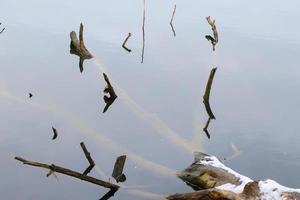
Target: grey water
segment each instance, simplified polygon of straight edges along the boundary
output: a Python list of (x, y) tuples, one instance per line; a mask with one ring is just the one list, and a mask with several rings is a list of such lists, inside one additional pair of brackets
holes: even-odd
[[(36, 199), (40, 200), (61, 199), (99, 199), (108, 190), (59, 174), (46, 178), (47, 170), (25, 166), (13, 159), (16, 155), (30, 160), (56, 164), (83, 172), (88, 164), (79, 144), (83, 140), (98, 166), (89, 175), (112, 182), (111, 174), (116, 157), (123, 154), (128, 156), (124, 169), (127, 179), (112, 199), (154, 199), (161, 195), (194, 191), (176, 177), (175, 172), (183, 169), (194, 161), (192, 151), (202, 151), (220, 158), (229, 157), (234, 153), (232, 144), (240, 150), (240, 155), (225, 161), (226, 165), (239, 172), (256, 180), (270, 178), (286, 186), (300, 188), (300, 146), (299, 122), (300, 106), (300, 25), (299, 2), (295, 0), (283, 1), (276, 0), (254, 1), (231, 0), (227, 1), (169, 0), (146, 0), (145, 29), (145, 49), (143, 65), (141, 61), (143, 40), (142, 28), (143, 16), (143, 0), (114, 1), (44, 0), (2, 0), (0, 4), (0, 30), (5, 29), (0, 36), (0, 178), (0, 189), (1, 199)], [(81, 21), (84, 25), (84, 40), (87, 48), (95, 57), (85, 61), (82, 74), (78, 66), (79, 58), (69, 53), (70, 45), (69, 32), (78, 31)], [(210, 71), (214, 67), (218, 67), (213, 84), (209, 102), (217, 119), (211, 121), (209, 128), (211, 139), (207, 138), (203, 130), (207, 117), (202, 98)], [(108, 74), (118, 96), (105, 114), (101, 113), (104, 107), (103, 90), (106, 84), (102, 75), (103, 71)], [(211, 34), (211, 29), (204, 17), (210, 16), (215, 19), (219, 35), (219, 41), (214, 52), (204, 35)], [(129, 54), (121, 46), (129, 32), (133, 33), (126, 44), (133, 51)], [(177, 7), (173, 22), (176, 38), (169, 24), (175, 3)], [(56, 140), (52, 140), (52, 125), (56, 128), (59, 134)], [(27, 97), (29, 93), (33, 94), (32, 98)]]

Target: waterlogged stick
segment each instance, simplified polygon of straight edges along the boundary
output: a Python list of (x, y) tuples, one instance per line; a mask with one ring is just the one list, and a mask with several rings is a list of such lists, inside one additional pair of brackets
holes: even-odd
[(210, 95), (210, 93), (214, 77), (215, 73), (217, 69), (218, 68), (213, 68), (210, 73), (210, 75), (206, 86), (205, 93), (203, 97), (203, 102), (205, 106), (206, 110), (208, 114), (211, 119), (216, 119), (211, 109), (209, 101)]

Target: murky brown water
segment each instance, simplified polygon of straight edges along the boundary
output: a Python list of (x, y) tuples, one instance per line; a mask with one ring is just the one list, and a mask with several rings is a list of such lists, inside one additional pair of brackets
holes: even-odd
[[(289, 187), (299, 187), (300, 147), (300, 137), (298, 133), (300, 98), (300, 77), (299, 63), (300, 53), (298, 1), (256, 1), (246, 2), (235, 0), (223, 2), (215, 0), (203, 2), (194, 0), (188, 1), (146, 1), (145, 30), (145, 51), (143, 65), (141, 59), (143, 39), (142, 28), (143, 1), (132, 0), (128, 1), (37, 1), (7, 0), (0, 3), (0, 21), (6, 29), (0, 36), (0, 110), (0, 157), (1, 161), (0, 186), (1, 199), (96, 199), (101, 197), (107, 190), (58, 174), (58, 182), (54, 177), (46, 178), (47, 171), (21, 165), (14, 160), (14, 156), (21, 156), (25, 158), (48, 163), (54, 163), (80, 171), (86, 169), (87, 163), (79, 144), (83, 140), (92, 154), (98, 168), (90, 174), (108, 181), (116, 156), (123, 154), (129, 155), (125, 167), (127, 180), (113, 199), (145, 199), (154, 198), (161, 195), (192, 190), (173, 174), (191, 164), (193, 151), (204, 151), (222, 158), (233, 154), (232, 143), (242, 151), (241, 155), (226, 162), (228, 166), (255, 179), (271, 178)], [(84, 23), (85, 45), (95, 57), (84, 62), (84, 70), (81, 74), (78, 65), (78, 57), (69, 53), (69, 33), (73, 30), (78, 31), (80, 22)], [(202, 130), (207, 118), (202, 98), (209, 73), (213, 66), (218, 66), (212, 89), (210, 102), (217, 119), (212, 121), (209, 128), (211, 139), (207, 139)], [(118, 96), (107, 112), (102, 114), (104, 106), (103, 91), (105, 84), (102, 75), (103, 71), (108, 74)], [(212, 32), (204, 17), (209, 15), (216, 19), (219, 35), (219, 42), (214, 53), (204, 36)], [(129, 54), (121, 46), (129, 31), (133, 34), (126, 45), (133, 51)], [(176, 34), (175, 38), (169, 23), (176, 2), (177, 8), (173, 23)], [(60, 132), (58, 138), (52, 142), (52, 125)], [(28, 99), (29, 91), (34, 95)]]

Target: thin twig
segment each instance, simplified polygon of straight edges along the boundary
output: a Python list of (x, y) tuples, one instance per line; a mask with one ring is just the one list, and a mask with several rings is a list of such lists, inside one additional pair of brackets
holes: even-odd
[(205, 93), (203, 97), (203, 102), (205, 106), (206, 110), (208, 114), (211, 119), (215, 119), (215, 117), (211, 109), (209, 101), (210, 94), (211, 88), (213, 81), (215, 73), (217, 69), (218, 68), (213, 68), (210, 73), (210, 75), (206, 86)]
[(142, 58), (141, 63), (145, 62), (144, 61), (144, 57), (145, 45), (145, 14), (146, 10), (145, 5), (145, 0), (143, 2), (143, 23), (142, 27), (143, 39), (142, 56)]
[(23, 163), (23, 164), (32, 166), (46, 169), (69, 176), (97, 185), (107, 188), (117, 190), (119, 189), (119, 186), (93, 177), (81, 174), (82, 173), (78, 172), (62, 167), (51, 164), (52, 165), (37, 162), (33, 161), (26, 160), (20, 157), (15, 157), (15, 159)]
[(122, 46), (126, 51), (131, 52), (132, 50), (126, 47), (126, 44), (128, 40), (131, 36), (131, 33), (129, 32), (127, 37), (125, 39), (122, 45)]
[[(1, 35), (5, 29), (5, 26), (0, 32)], [(1, 25), (2, 25), (1, 21), (0, 24)]]
[(174, 28), (173, 25), (173, 20), (175, 15), (176, 9), (176, 4), (175, 4), (171, 19), (170, 21), (170, 25), (172, 29), (174, 36), (175, 37), (176, 37), (176, 33)]
[(82, 143), (81, 141), (80, 145), (85, 155), (85, 156), (89, 163), (90, 164), (83, 173), (83, 175), (87, 175), (93, 168), (95, 165), (95, 163), (87, 149), (83, 141)]

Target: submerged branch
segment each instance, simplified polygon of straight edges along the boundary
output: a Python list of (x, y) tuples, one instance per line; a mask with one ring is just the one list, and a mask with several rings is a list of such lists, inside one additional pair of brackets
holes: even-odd
[(218, 68), (213, 68), (210, 73), (210, 75), (206, 86), (205, 93), (203, 97), (203, 102), (205, 106), (206, 110), (208, 114), (211, 119), (215, 119), (215, 117), (211, 109), (209, 101), (210, 95), (210, 93), (214, 77), (215, 73), (217, 69)]

